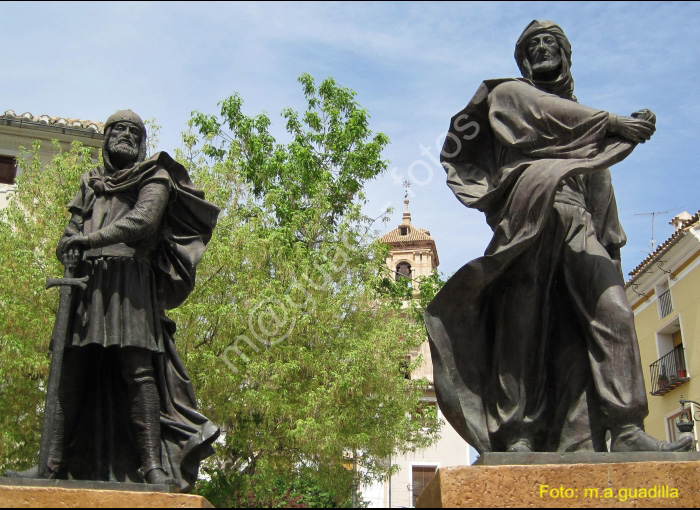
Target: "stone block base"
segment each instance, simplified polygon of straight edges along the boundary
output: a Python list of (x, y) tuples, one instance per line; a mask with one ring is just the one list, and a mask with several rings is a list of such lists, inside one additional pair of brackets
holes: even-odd
[(161, 492), (131, 491), (92, 489), (76, 489), (60, 487), (16, 486), (3, 484), (0, 488), (0, 503), (7, 508), (135, 508), (214, 508), (207, 500), (200, 496), (184, 494)]
[(643, 462), (586, 464), (488, 465), (479, 465), (441, 468), (422, 493), (417, 504), (418, 508), (482, 507), (700, 507), (700, 461), (647, 461)]

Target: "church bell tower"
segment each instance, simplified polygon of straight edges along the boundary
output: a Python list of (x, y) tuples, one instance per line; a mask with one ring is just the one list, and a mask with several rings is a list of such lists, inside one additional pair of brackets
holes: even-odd
[(408, 277), (415, 295), (418, 291), (418, 278), (422, 276), (428, 276), (439, 266), (439, 260), (434, 240), (427, 229), (417, 227), (411, 224), (411, 215), (409, 211), (409, 200), (407, 195), (404, 199), (405, 209), (401, 223), (398, 227), (381, 237), (381, 241), (387, 244), (391, 247), (386, 263), (396, 280), (402, 277)]

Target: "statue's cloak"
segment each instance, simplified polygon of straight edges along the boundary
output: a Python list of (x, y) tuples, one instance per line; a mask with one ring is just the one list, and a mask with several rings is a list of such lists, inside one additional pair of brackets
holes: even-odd
[[(484, 255), (466, 264), (452, 276), (426, 309), (425, 320), (430, 343), (437, 397), (441, 411), (461, 436), (479, 452), (496, 451), (500, 448), (492, 443), (486, 419), (486, 387), (494, 365), (491, 352), (492, 312), (489, 308), (489, 293), (511, 264), (538, 239), (552, 211), (556, 193), (565, 178), (582, 174), (586, 180), (586, 208), (592, 216), (598, 240), (612, 254), (617, 253), (626, 240), (619, 222), (608, 168), (630, 154), (635, 145), (618, 137), (606, 136), (608, 114), (539, 90), (526, 79), (499, 79), (484, 82), (468, 105), (452, 118), (441, 157), (447, 176), (447, 184), (464, 205), (483, 211), (494, 235)], [(581, 405), (577, 402), (562, 402), (561, 405)], [(512, 156), (505, 158), (502, 151), (509, 151)], [(555, 437), (549, 444), (559, 445)]]

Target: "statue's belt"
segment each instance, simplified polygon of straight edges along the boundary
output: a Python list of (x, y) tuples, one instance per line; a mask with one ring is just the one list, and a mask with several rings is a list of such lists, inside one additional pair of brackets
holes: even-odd
[(85, 257), (88, 258), (115, 257), (126, 257), (144, 261), (146, 262), (150, 262), (152, 257), (152, 250), (141, 247), (132, 247), (122, 243), (113, 245), (102, 248), (93, 248), (85, 251)]

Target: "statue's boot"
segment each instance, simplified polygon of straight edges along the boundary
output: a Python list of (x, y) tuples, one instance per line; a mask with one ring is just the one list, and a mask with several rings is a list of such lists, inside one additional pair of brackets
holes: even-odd
[(65, 399), (58, 407), (54, 424), (54, 432), (52, 438), (46, 470), (43, 474), (39, 474), (39, 466), (35, 465), (24, 471), (19, 471), (7, 470), (4, 476), (15, 478), (38, 479), (60, 479), (64, 480), (69, 478), (67, 466), (63, 459), (65, 458), (67, 449), (64, 439), (64, 432), (67, 421), (73, 422), (74, 420), (65, 420), (64, 408), (70, 406), (65, 406)]
[(35, 465), (26, 470), (20, 471), (8, 470), (4, 473), (6, 477), (14, 478), (35, 479), (68, 479), (67, 473), (64, 470), (57, 467), (52, 468), (48, 466), (46, 472), (43, 477), (39, 473), (39, 469), (38, 465)]
[(178, 485), (174, 478), (168, 475), (165, 470), (161, 467), (157, 467), (150, 470), (145, 474), (145, 479), (146, 483), (152, 484), (177, 486)]
[(521, 438), (509, 446), (506, 451), (510, 453), (525, 453), (534, 451), (533, 447), (529, 439)]
[(127, 382), (131, 407), (130, 411), (131, 421), (136, 441), (136, 448), (140, 456), (142, 473), (146, 482), (151, 484), (178, 485), (175, 479), (168, 474), (162, 465), (161, 456), (160, 401), (152, 366), (140, 366), (133, 371), (132, 376)]
[(611, 446), (611, 452), (618, 452), (652, 451), (659, 452), (682, 452), (689, 451), (692, 446), (693, 440), (690, 436), (685, 436), (674, 442), (670, 442), (659, 440), (646, 433), (640, 426), (634, 425), (627, 425), (611, 432), (612, 437)]
[(7, 477), (14, 478), (37, 479), (43, 478), (39, 474), (39, 470), (38, 465), (34, 465), (28, 469), (23, 471), (6, 470), (4, 474)]

